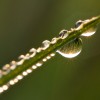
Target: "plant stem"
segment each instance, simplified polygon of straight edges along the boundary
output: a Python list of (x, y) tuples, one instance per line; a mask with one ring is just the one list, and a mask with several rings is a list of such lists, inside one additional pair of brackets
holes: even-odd
[(42, 50), (41, 52), (36, 54), (34, 57), (29, 59), (30, 60), (25, 60), (25, 62), (21, 65), (17, 66), (14, 70), (10, 71), (7, 75), (2, 76), (0, 79), (0, 86), (4, 86), (3, 85), (8, 83), (10, 80), (14, 78), (20, 74), (24, 71), (31, 67), (33, 65), (37, 63), (50, 54), (54, 52), (56, 52), (57, 48), (58, 49), (65, 44), (71, 41), (72, 40), (73, 40), (78, 37), (84, 32), (90, 28), (100, 23), (100, 16), (97, 16), (97, 17), (90, 19), (91, 20), (87, 23), (83, 25), (83, 27), (78, 28), (80, 29), (74, 29), (69, 31), (69, 33), (68, 37), (67, 37), (64, 39), (59, 38), (55, 44), (51, 44), (46, 50)]

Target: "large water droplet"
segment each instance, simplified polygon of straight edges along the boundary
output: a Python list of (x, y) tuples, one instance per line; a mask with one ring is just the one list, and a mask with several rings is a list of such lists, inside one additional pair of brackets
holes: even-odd
[[(96, 32), (97, 28), (97, 26), (95, 26), (90, 28), (81, 34), (83, 35), (81, 36), (87, 36), (87, 37), (92, 35)], [(80, 20), (76, 22), (75, 27), (77, 28), (84, 23), (86, 23), (90, 20), (86, 20), (84, 21)]]
[(67, 44), (66, 44), (63, 46), (58, 50), (57, 51), (58, 53), (67, 58), (71, 58), (75, 57), (81, 52), (82, 48), (82, 40), (79, 38), (76, 39), (72, 41)]

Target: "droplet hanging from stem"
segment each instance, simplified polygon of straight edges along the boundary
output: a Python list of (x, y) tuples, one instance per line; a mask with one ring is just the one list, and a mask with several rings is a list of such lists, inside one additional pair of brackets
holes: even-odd
[[(97, 29), (97, 25), (95, 26), (90, 28), (81, 34), (81, 36), (85, 36), (88, 37), (94, 34), (95, 34), (95, 33)], [(81, 25), (88, 22), (90, 20), (83, 20), (85, 21), (80, 20), (76, 22), (75, 27), (76, 28), (80, 27)]]
[(76, 39), (72, 41), (67, 44), (66, 44), (60, 48), (60, 49), (55, 52), (57, 52), (63, 56), (67, 58), (71, 58), (75, 57), (80, 54), (80, 53), (82, 49), (82, 42), (81, 38), (76, 38)]

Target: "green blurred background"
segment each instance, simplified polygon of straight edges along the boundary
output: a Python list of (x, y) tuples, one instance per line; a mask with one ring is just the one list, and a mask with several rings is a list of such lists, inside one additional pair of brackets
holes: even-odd
[[(50, 40), (54, 37), (58, 35), (59, 31), (63, 29), (69, 29), (74, 26), (75, 22), (80, 19), (86, 19), (100, 14), (100, 0), (1, 0), (0, 3), (0, 64), (1, 68), (4, 64), (8, 63), (13, 60), (16, 60), (20, 54), (24, 54), (28, 52), (32, 47), (36, 48), (41, 45), (42, 41), (47, 39)], [(82, 38), (83, 40), (83, 49), (81, 54), (77, 57), (73, 59), (67, 59), (63, 57), (58, 54), (53, 58), (47, 62), (40, 68), (36, 70), (31, 74), (26, 77), (21, 81), (17, 84), (13, 86), (7, 91), (1, 95), (0, 96), (0, 100), (100, 100), (100, 24), (96, 33), (96, 34), (91, 37), (87, 38)]]

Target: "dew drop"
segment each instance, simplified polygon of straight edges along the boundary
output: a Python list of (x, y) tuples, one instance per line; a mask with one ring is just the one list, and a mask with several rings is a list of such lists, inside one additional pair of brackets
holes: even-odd
[[(97, 26), (93, 26), (95, 27), (92, 27), (87, 30), (80, 35), (88, 37), (92, 35), (96, 32), (97, 28)], [(81, 26), (83, 24), (89, 22), (89, 20), (83, 20), (85, 21), (80, 20), (76, 22), (75, 27), (77, 28)]]
[(4, 89), (2, 90), (7, 90), (8, 88), (7, 84), (6, 86), (5, 84), (2, 88)]
[(53, 39), (52, 37), (51, 44), (55, 44), (57, 42), (58, 38), (54, 37)]
[(36, 50), (37, 49), (33, 48), (32, 49), (31, 48), (29, 52), (33, 54), (30, 54), (30, 58), (34, 57), (36, 54)]
[(45, 58), (44, 57), (42, 61), (45, 62), (48, 60)]
[(31, 73), (33, 71), (31, 69), (27, 69), (27, 73)]
[(39, 62), (35, 65), (38, 67), (42, 66), (42, 62)]
[(42, 51), (42, 48), (40, 46), (37, 50), (38, 53)]
[(19, 61), (18, 60), (17, 65), (22, 65), (23, 64), (25, 60), (23, 59)]
[(18, 75), (17, 78), (19, 80), (20, 80), (24, 77), (22, 75)]
[(65, 39), (68, 35), (67, 31), (68, 32), (67, 30), (61, 30), (59, 34), (59, 36), (63, 39)]
[(23, 55), (21, 55), (17, 58), (20, 60), (25, 58), (25, 56)]
[(30, 58), (30, 54), (28, 53), (26, 54), (24, 59), (27, 60)]
[(42, 42), (42, 50), (43, 50), (47, 49), (50, 45), (50, 41), (46, 40)]
[(8, 65), (7, 63), (5, 66), (4, 65), (2, 69), (4, 70), (8, 70), (10, 67), (9, 63)]
[(55, 56), (55, 53), (51, 53), (50, 56), (53, 57)]
[(63, 56), (67, 58), (74, 58), (75, 57), (81, 52), (82, 48), (82, 40), (79, 38), (76, 39), (72, 41), (67, 44), (66, 44), (60, 48), (60, 49), (55, 52), (57, 52)]
[(80, 20), (75, 23), (75, 28), (77, 28), (81, 25), (82, 25), (84, 21)]
[(13, 81), (15, 82), (13, 83), (17, 83), (18, 81), (18, 79), (16, 77)]
[(34, 65), (33, 64), (32, 69), (36, 69), (38, 67)]
[(24, 76), (26, 76), (28, 74), (25, 70), (22, 74)]
[(51, 56), (49, 55), (45, 58), (50, 59), (51, 59)]
[(13, 61), (9, 64), (11, 65), (10, 68), (12, 70), (14, 70), (16, 68), (17, 62), (15, 61)]
[(13, 80), (10, 80), (9, 84), (12, 85), (14, 85), (15, 84)]
[(16, 63), (16, 61), (12, 61), (11, 64), (11, 65), (15, 65)]

